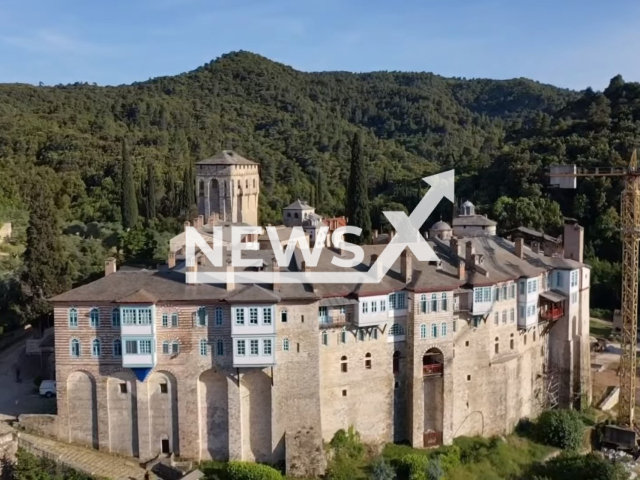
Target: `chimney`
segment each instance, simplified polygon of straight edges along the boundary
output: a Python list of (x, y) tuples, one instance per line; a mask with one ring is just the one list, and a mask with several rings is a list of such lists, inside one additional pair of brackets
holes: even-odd
[(201, 228), (204, 226), (204, 215), (199, 215), (198, 218), (198, 227)]
[(550, 242), (545, 242), (543, 243), (543, 247), (544, 255), (547, 256), (552, 256), (554, 253), (554, 245)]
[(110, 275), (114, 273), (116, 273), (117, 268), (116, 263), (116, 259), (112, 257), (105, 259), (105, 277)]
[(272, 283), (273, 287), (272, 287), (274, 292), (280, 290), (280, 268), (275, 257), (272, 260), (271, 264), (271, 268), (273, 273), (273, 279)]
[(186, 267), (186, 271), (185, 280), (187, 284), (192, 285), (196, 283), (197, 265), (196, 261), (197, 260), (193, 259), (193, 265), (187, 265)]
[(473, 263), (473, 258), (475, 254), (475, 248), (472, 241), (467, 241), (465, 247), (465, 258), (467, 262), (472, 263)]
[(413, 269), (412, 264), (412, 256), (405, 248), (401, 255), (401, 276), (404, 282), (407, 284), (411, 282)]
[(522, 237), (517, 237), (515, 240), (515, 245), (514, 252), (517, 257), (521, 259), (523, 259), (524, 255), (524, 241)]
[(215, 214), (211, 214), (208, 219), (208, 225), (213, 226), (215, 223)]
[(169, 268), (174, 268), (176, 263), (176, 256), (175, 252), (169, 252), (168, 255), (168, 259), (167, 263)]
[(563, 238), (564, 244), (564, 258), (573, 260), (583, 263), (584, 245), (584, 230), (575, 220), (569, 219), (565, 221)]
[(539, 242), (532, 242), (531, 245), (531, 249), (533, 253), (540, 253), (540, 246)]
[(196, 216), (193, 220), (193, 225), (195, 229), (196, 227), (196, 229), (200, 228), (199, 223), (199, 218), (197, 217)]
[(461, 280), (466, 280), (466, 265), (464, 261), (463, 260), (459, 260), (458, 265), (458, 279)]
[(234, 269), (231, 260), (227, 260), (226, 271), (227, 278), (226, 285), (226, 290), (229, 291), (233, 291), (235, 287), (234, 278)]

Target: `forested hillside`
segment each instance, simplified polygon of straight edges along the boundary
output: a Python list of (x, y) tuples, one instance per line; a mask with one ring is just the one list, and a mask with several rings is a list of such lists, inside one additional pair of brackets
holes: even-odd
[[(102, 271), (103, 259), (119, 245), (121, 261), (149, 263), (163, 259), (167, 240), (189, 213), (184, 207), (184, 182), (194, 161), (229, 147), (261, 164), (262, 190), (260, 210), (262, 223), (279, 222), (282, 207), (299, 197), (315, 203), (323, 214), (343, 214), (349, 170), (350, 140), (357, 130), (363, 134), (373, 227), (381, 228), (381, 209), (412, 208), (425, 189), (418, 179), (444, 169), (456, 168), (458, 198), (471, 198), (484, 212), (494, 216), (504, 229), (521, 224), (559, 234), (562, 215), (578, 218), (586, 228), (587, 253), (594, 268), (594, 304), (611, 308), (617, 304), (620, 249), (617, 216), (621, 184), (603, 179), (581, 180), (577, 191), (553, 191), (546, 186), (545, 169), (552, 163), (576, 163), (580, 165), (624, 164), (640, 137), (640, 85), (614, 77), (605, 92), (573, 92), (523, 79), (505, 81), (446, 78), (428, 73), (381, 72), (360, 74), (342, 72), (302, 73), (249, 52), (230, 53), (191, 72), (118, 87), (101, 87), (84, 84), (54, 86), (0, 85), (0, 221), (13, 220), (18, 226), (17, 243), (24, 243), (27, 212), (44, 199), (33, 200), (31, 192), (45, 190), (55, 204), (56, 228), (60, 233), (57, 263), (64, 263), (57, 289), (68, 282), (79, 283)], [(0, 258), (0, 311), (19, 313), (21, 248), (8, 246), (9, 257)], [(128, 144), (142, 227), (123, 232), (120, 206), (123, 138)], [(450, 217), (451, 209), (444, 206), (430, 221)], [(154, 200), (151, 212), (148, 197), (150, 191)]]

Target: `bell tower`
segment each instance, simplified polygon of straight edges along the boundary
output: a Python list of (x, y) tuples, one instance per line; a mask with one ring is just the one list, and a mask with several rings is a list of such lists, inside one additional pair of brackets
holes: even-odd
[(206, 221), (213, 215), (222, 222), (241, 223), (252, 225), (258, 225), (259, 175), (259, 164), (245, 158), (230, 150), (224, 150), (212, 157), (196, 162), (196, 184), (199, 215), (203, 215)]

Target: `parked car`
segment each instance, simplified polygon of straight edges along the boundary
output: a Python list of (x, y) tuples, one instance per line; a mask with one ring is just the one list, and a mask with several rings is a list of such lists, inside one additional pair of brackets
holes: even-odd
[(39, 394), (48, 398), (50, 398), (56, 395), (56, 382), (52, 380), (43, 380), (40, 385), (39, 390)]

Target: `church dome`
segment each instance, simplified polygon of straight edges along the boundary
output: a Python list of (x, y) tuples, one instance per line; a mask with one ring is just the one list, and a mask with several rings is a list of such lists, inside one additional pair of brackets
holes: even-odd
[(468, 216), (475, 215), (475, 207), (471, 201), (467, 200), (461, 205), (459, 213), (462, 216)]
[(430, 230), (435, 231), (442, 231), (451, 230), (451, 226), (445, 222), (441, 220), (437, 222), (430, 228)]

